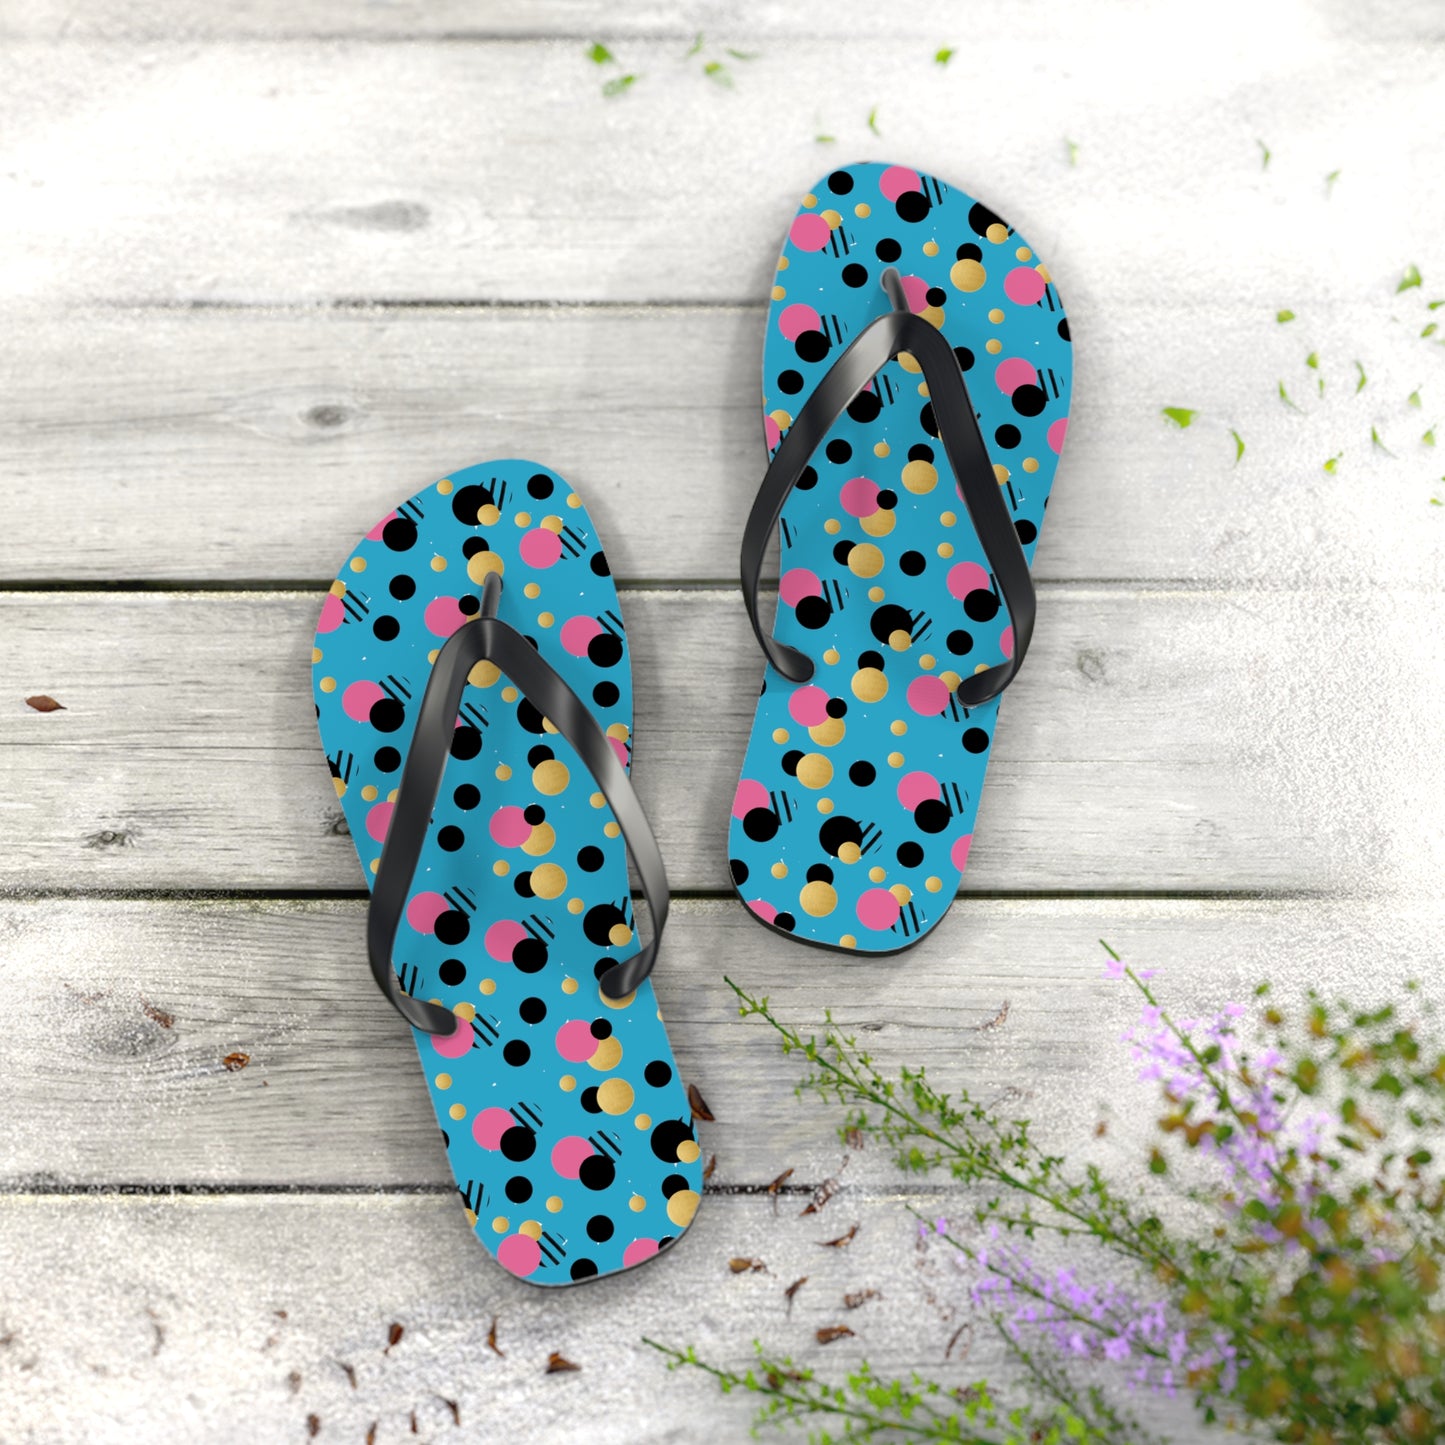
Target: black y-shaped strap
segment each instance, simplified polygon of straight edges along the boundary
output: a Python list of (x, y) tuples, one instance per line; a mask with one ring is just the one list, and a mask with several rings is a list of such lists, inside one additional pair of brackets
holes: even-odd
[(454, 632), (436, 658), (422, 701), (373, 889), (367, 923), (367, 941), (372, 972), (384, 995), (411, 1025), (429, 1033), (451, 1033), (457, 1025), (452, 1012), (402, 993), (392, 962), (393, 947), (439, 793), (467, 675), (479, 661), (489, 660), (511, 681), (573, 747), (610, 805), (636, 866), (652, 919), (652, 938), (637, 954), (602, 975), (601, 990), (614, 1000), (630, 993), (651, 973), (668, 913), (668, 883), (660, 851), (626, 772), (589, 708), (521, 633), (496, 616), (503, 584), (495, 571), (487, 576), (479, 615)]
[(741, 560), (742, 589), (755, 635), (770, 664), (793, 684), (807, 682), (813, 676), (814, 664), (803, 652), (778, 642), (764, 631), (758, 613), (758, 595), (765, 549), (791, 491), (832, 426), (878, 371), (902, 352), (912, 353), (926, 382), (939, 436), (1013, 627), (1013, 655), (1003, 664), (963, 678), (955, 692), (961, 704), (971, 708), (998, 696), (1017, 675), (1034, 632), (1036, 601), (1031, 576), (1011, 517), (1001, 495), (957, 358), (938, 329), (910, 311), (896, 269), (890, 267), (881, 278), (895, 309), (871, 322), (848, 346), (818, 384), (791, 425), (767, 469), (745, 527)]

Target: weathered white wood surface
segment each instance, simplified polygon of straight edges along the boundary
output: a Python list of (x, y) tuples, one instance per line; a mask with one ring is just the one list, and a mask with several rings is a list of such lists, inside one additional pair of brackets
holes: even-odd
[[(10, 504), (0, 542), (0, 583), (62, 579), (263, 582), (328, 581), (353, 540), (404, 497), (452, 469), (492, 456), (537, 456), (582, 489), (620, 579), (733, 582), (744, 516), (763, 461), (758, 399), (762, 309), (636, 307), (218, 310), (99, 309), (10, 317), (0, 360), (0, 485)], [(1429, 451), (1418, 438), (1445, 405), (1432, 345), (1394, 320), (1391, 283), (1348, 305), (1308, 311), (1284, 282), (1278, 295), (1301, 309), (1291, 326), (1229, 289), (1184, 314), (1165, 305), (1108, 305), (1075, 322), (1078, 369), (1068, 450), (1035, 566), (1040, 579), (1184, 581), (1347, 590), (1382, 569), (1400, 586), (1445, 584), (1445, 511), (1429, 508)], [(1182, 433), (1160, 415), (1165, 404), (1198, 408), (1202, 417)], [(1307, 415), (1281, 405), (1275, 383), (1285, 378)], [(1304, 357), (1321, 356), (1324, 398)], [(1370, 446), (1373, 424), (1397, 455)], [(1355, 357), (1371, 380), (1357, 395)], [(1230, 427), (1247, 442), (1238, 467)], [(1327, 475), (1322, 463), (1343, 450), (1339, 471)], [(1419, 386), (1430, 414), (1406, 401)], [(1241, 350), (1258, 361), (1241, 373)]]
[[(1445, 690), (1445, 596), (1419, 593), (1364, 599), (1336, 594), (1056, 588), (1042, 590), (1039, 629), (1030, 664), (1004, 704), (964, 888), (971, 891), (1433, 889), (1445, 843), (1445, 760), (1435, 746)], [(315, 740), (309, 657), (317, 597), (291, 594), (62, 594), (10, 596), (0, 663), (21, 694), (48, 692), (68, 710), (42, 715), (17, 708), (0, 722), (12, 790), (2, 817), (11, 884), (40, 888), (358, 889), (363, 881)], [(677, 889), (727, 891), (726, 824), (762, 669), (735, 592), (632, 593), (625, 599), (636, 686), (636, 777)], [(1386, 747), (1378, 708), (1360, 706), (1361, 689), (1390, 696)]]
[[(0, 1041), (0, 1190), (130, 1187), (451, 1187), (410, 1036), (369, 983), (360, 902), (42, 901), (0, 906), (0, 973), (12, 1021)], [(1433, 975), (1441, 917), (1438, 905), (1349, 907), (1321, 902), (961, 900), (949, 920), (904, 959), (840, 964), (762, 931), (731, 901), (682, 900), (675, 905), (656, 986), (683, 1073), (699, 1086), (717, 1119), (701, 1127), (705, 1154), (716, 1156), (714, 1188), (756, 1188), (793, 1169), (792, 1186), (806, 1191), (839, 1170), (838, 1111), (796, 1103), (800, 1061), (782, 1057), (772, 1031), (759, 1021), (741, 1024), (724, 976), (771, 1000), (779, 1018), (813, 1029), (830, 1007), (839, 1027), (863, 1040), (885, 1070), (922, 1062), (942, 1085), (1026, 1111), (1052, 1146), (1077, 1150), (1101, 1118), (1115, 1126), (1105, 1161), (1120, 1169), (1151, 1112), (1154, 1094), (1132, 1083), (1133, 1067), (1119, 1037), (1141, 1008), (1129, 988), (1103, 979), (1101, 936), (1135, 963), (1159, 969), (1158, 987), (1181, 1016), (1210, 1011), (1271, 977), (1285, 1000), (1306, 984), (1367, 1003), (1406, 978)], [(841, 1177), (847, 1185), (896, 1183), (892, 1162), (877, 1151), (854, 1151)], [(221, 1061), (239, 1050), (251, 1060), (241, 1072), (228, 1072)], [(1357, 993), (1367, 959), (1371, 981)]]
[[(1151, 1114), (1117, 1041), (1133, 1005), (1100, 975), (1098, 937), (1156, 966), (1183, 1007), (1210, 1008), (1262, 977), (1372, 998), (1406, 976), (1433, 977), (1445, 811), (1441, 469), (1421, 434), (1445, 418), (1445, 352), (1423, 331), (1442, 288), (1445, 23), (1434, 0), (1357, 7), (1340, 0), (1229, 0), (1191, 18), (1172, 5), (935, 4), (436, 0), (7, 1), (0, 18), (0, 671), (0, 993), (0, 1439), (27, 1442), (297, 1440), (410, 1440), (741, 1441), (750, 1410), (698, 1378), (667, 1378), (639, 1340), (647, 1333), (741, 1363), (752, 1335), (833, 1370), (861, 1357), (963, 1383), (997, 1364), (981, 1323), (967, 1362), (942, 1361), (965, 1288), (943, 1259), (918, 1261), (898, 1177), (876, 1153), (855, 1154), (820, 1221), (749, 1193), (789, 1167), (802, 1191), (839, 1168), (831, 1117), (792, 1098), (795, 1073), (761, 1025), (734, 1018), (724, 972), (809, 1025), (830, 1005), (892, 1067), (909, 1060), (1037, 1118), (1051, 1141), (1124, 1169)], [(364, 980), (358, 871), (313, 736), (306, 664), (317, 595), (356, 535), (409, 491), (472, 459), (535, 454), (583, 487), (623, 584), (639, 692), (637, 777), (680, 891), (658, 991), (684, 1067), (712, 1104), (713, 1191), (678, 1253), (629, 1277), (556, 1297), (510, 1281), (465, 1237), (406, 1036)], [(1041, 630), (1005, 710), (965, 891), (945, 925), (905, 958), (869, 965), (791, 947), (748, 922), (726, 891), (722, 833), (759, 667), (732, 585), (744, 505), (758, 476), (758, 330), (779, 238), (802, 190), (825, 169), (866, 154), (933, 168), (1001, 208), (1046, 256), (1070, 308), (1079, 363), (1070, 443), (1040, 555)], [(938, 1182), (909, 1181), (932, 1212), (963, 1202)], [(1174, 1440), (1205, 1439), (1180, 1407), (1161, 1407)], [(543, 1375), (551, 1349), (584, 1366), (581, 1375)], [(821, 1348), (812, 1331), (839, 1322), (859, 1337)], [(841, 1293), (872, 1285), (884, 1298), (847, 1313)], [(770, 1273), (731, 1276), (730, 1255), (762, 1257)], [(1188, 432), (1162, 421), (1163, 405), (1199, 409)], [(41, 717), (20, 700), (41, 691), (69, 709)], [(613, 101), (600, 88), (625, 71), (640, 79)], [(817, 1245), (860, 1220), (849, 1251)], [(808, 1273), (789, 1318), (780, 1291)], [(1394, 292), (1412, 262), (1426, 287)]]

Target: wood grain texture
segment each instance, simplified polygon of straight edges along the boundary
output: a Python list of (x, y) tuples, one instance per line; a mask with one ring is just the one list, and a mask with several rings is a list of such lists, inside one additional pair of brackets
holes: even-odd
[[(231, 583), (327, 581), (351, 542), (400, 500), (450, 469), (493, 456), (536, 456), (582, 489), (619, 578), (734, 584), (742, 525), (764, 462), (759, 418), (760, 308), (587, 308), (110, 311), (11, 316), (0, 364), (0, 483), (11, 504), (0, 540), (0, 581), (224, 580)], [(1387, 575), (1394, 585), (1445, 586), (1445, 513), (1428, 508), (1416, 437), (1430, 419), (1407, 403), (1425, 356), (1399, 346), (1383, 311), (1358, 303), (1300, 320), (1300, 335), (1228, 292), (1186, 316), (1164, 306), (1103, 309), (1073, 320), (1078, 369), (1069, 440), (1035, 567), (1041, 580), (1132, 579), (1353, 589), (1362, 575)], [(1162, 405), (1188, 405), (1202, 415), (1183, 433), (1160, 415)], [(1308, 416), (1281, 405), (1273, 376), (1288, 376)], [(1302, 361), (1307, 347), (1324, 357), (1325, 396)], [(1259, 359), (1259, 372), (1243, 379), (1231, 360), (1242, 348)], [(1369, 426), (1377, 421), (1397, 457), (1368, 446)], [(1350, 357), (1361, 356), (1371, 383), (1358, 397)], [(1344, 447), (1348, 457), (1333, 475), (1321, 464)], [(1232, 427), (1248, 445), (1236, 467)]]
[[(412, 1040), (375, 989), (364, 966), (363, 903), (45, 901), (0, 906), (8, 1026), (0, 1040), (0, 1190), (136, 1187), (451, 1188)], [(805, 1192), (840, 1171), (839, 1109), (793, 1097), (802, 1069), (761, 1021), (741, 1021), (726, 975), (807, 1032), (831, 1009), (838, 1026), (863, 1038), (884, 1072), (925, 1064), (938, 1082), (1033, 1120), (1046, 1146), (1087, 1152), (1096, 1121), (1110, 1124), (1100, 1162), (1124, 1171), (1152, 1117), (1153, 1092), (1136, 1084), (1121, 1032), (1138, 1013), (1138, 998), (1102, 977), (1101, 935), (1136, 964), (1160, 969), (1158, 988), (1181, 1017), (1211, 1011), (1269, 976), (1284, 1000), (1308, 985), (1364, 1005), (1404, 979), (1431, 975), (1442, 913), (1438, 905), (1369, 907), (1311, 902), (1053, 901), (969, 900), (903, 959), (861, 964), (801, 949), (759, 928), (735, 902), (687, 900), (675, 904), (655, 984), (681, 1069), (700, 1089), (716, 1119), (700, 1126), (704, 1154), (717, 1157), (714, 1188), (760, 1187), (791, 1169), (791, 1186)], [(846, 1186), (892, 1186), (900, 1176), (883, 1152), (854, 1149), (839, 1176)], [(245, 1069), (228, 1072), (222, 1060), (239, 1052), (250, 1057)]]
[[(1445, 845), (1445, 763), (1433, 747), (1445, 683), (1445, 599), (1435, 594), (1364, 599), (1309, 593), (1231, 593), (1047, 587), (1031, 660), (1005, 702), (965, 883), (967, 891), (1429, 889)], [(0, 716), (0, 743), (11, 758), (4, 822), (11, 889), (357, 889), (361, 875), (314, 732), (309, 659), (318, 596), (291, 594), (60, 594), (10, 594), (0, 664), (15, 699)], [(729, 891), (724, 833), (762, 668), (735, 593), (631, 593), (625, 601), (636, 686), (637, 787), (659, 837), (674, 889)], [(1356, 707), (1358, 678), (1387, 679), (1392, 708), (1386, 737), (1374, 712)], [(20, 700), (43, 691), (67, 709), (41, 716)], [(1406, 635), (1389, 625), (1403, 608), (1420, 631)]]
[[(1264, 311), (1356, 299), (1403, 270), (1402, 237), (1440, 230), (1440, 190), (1414, 183), (1435, 161), (1437, 136), (1418, 117), (1445, 113), (1445, 70), (1427, 41), (1344, 37), (1300, 3), (1265, 9), (1234, 0), (1235, 25), (1221, 11), (1182, 40), (1170, 8), (1042, 9), (940, 67), (920, 40), (837, 40), (764, 48), (729, 88), (713, 83), (669, 41), (629, 44), (619, 65), (643, 77), (625, 96), (609, 100), (583, 46), (548, 43), (11, 43), (0, 57), (0, 185), (8, 224), (0, 244), (0, 300), (48, 307), (85, 299), (205, 303), (333, 300), (754, 301), (765, 293), (782, 235), (806, 188), (841, 160), (886, 155), (950, 178), (1005, 214), (1047, 261), (1071, 312), (1166, 304), (1186, 313), (1227, 293)], [(1260, 167), (1259, 137), (1280, 157), (1267, 172)], [(1374, 137), (1390, 135), (1389, 161), (1380, 162)], [(1322, 178), (1334, 169), (1345, 177), (1330, 197)]]

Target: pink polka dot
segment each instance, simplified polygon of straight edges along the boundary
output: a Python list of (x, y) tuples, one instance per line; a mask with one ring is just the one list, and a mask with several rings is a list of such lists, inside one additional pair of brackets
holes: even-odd
[(972, 839), (972, 834), (966, 834), (957, 839), (952, 846), (951, 853), (951, 862), (962, 873), (966, 867)]
[(526, 1278), (535, 1272), (541, 1261), (541, 1249), (539, 1243), (528, 1235), (518, 1233), (504, 1238), (497, 1250), (497, 1260), (507, 1271), (520, 1278)]
[(378, 802), (368, 811), (365, 824), (368, 835), (377, 842), (384, 842), (395, 806), (390, 802)]
[(489, 829), (492, 839), (500, 846), (509, 848), (518, 847), (527, 842), (531, 835), (532, 826), (526, 819), (524, 811), (520, 806), (506, 805), (497, 809), (490, 821)]
[(553, 1146), (550, 1157), (552, 1168), (557, 1175), (565, 1179), (577, 1180), (582, 1163), (594, 1153), (593, 1147), (587, 1139), (579, 1136), (565, 1136)]
[(900, 781), (897, 788), (898, 803), (910, 811), (914, 810), (919, 804), (925, 801), (938, 799), (942, 791), (937, 780), (930, 774), (924, 771), (913, 771), (906, 774)]
[(1046, 436), (1047, 444), (1055, 454), (1060, 454), (1064, 445), (1069, 418), (1065, 417), (1057, 420), (1049, 426)]
[(910, 310), (916, 314), (921, 312), (928, 306), (927, 293), (929, 286), (927, 281), (915, 275), (901, 276), (901, 281)]
[(1016, 357), (1003, 359), (998, 365), (995, 372), (995, 381), (1001, 391), (1010, 396), (1020, 386), (1037, 383), (1037, 374), (1035, 368), (1026, 360)]
[(801, 303), (795, 303), (786, 307), (780, 314), (778, 320), (778, 328), (786, 340), (793, 341), (804, 332), (812, 330), (820, 330), (822, 323), (818, 312), (811, 306)]
[(740, 781), (736, 791), (732, 811), (732, 816), (740, 820), (755, 808), (771, 808), (771, 800), (768, 790), (761, 782), (745, 778)]
[(378, 521), (375, 525), (366, 535), (367, 540), (377, 541), (382, 539), (384, 529), (389, 522), (399, 515), (394, 509)]
[(1004, 658), (1012, 658), (1014, 650), (1014, 627), (1008, 626), (1000, 636), (999, 643)]
[(571, 655), (577, 657), (585, 656), (591, 640), (600, 634), (603, 629), (596, 618), (584, 615), (578, 615), (567, 620), (561, 628), (560, 637), (563, 648)]
[(560, 536), (546, 527), (537, 527), (526, 532), (522, 538), (519, 549), (523, 561), (532, 569), (543, 570), (551, 567), (561, 555), (562, 547)]
[(517, 1121), (507, 1109), (494, 1106), (485, 1109), (476, 1115), (472, 1124), (473, 1139), (482, 1148), (490, 1151), (500, 1149), (502, 1135), (509, 1129), (515, 1126)]
[(639, 1238), (632, 1241), (624, 1250), (623, 1259), (624, 1266), (629, 1268), (639, 1264), (655, 1256), (659, 1251), (659, 1245), (657, 1240), (650, 1238)]
[(790, 239), (795, 246), (804, 251), (813, 252), (822, 249), (828, 242), (831, 233), (828, 223), (820, 214), (813, 212), (806, 212), (797, 216), (790, 229)]
[(940, 678), (932, 675), (921, 675), (913, 680), (907, 690), (907, 701), (912, 710), (922, 716), (937, 716), (947, 708), (950, 694), (947, 684)]
[(770, 413), (764, 412), (765, 449), (771, 453), (780, 443), (782, 436), (781, 429)]
[(457, 1016), (455, 1030), (449, 1035), (431, 1035), (432, 1046), (435, 1052), (445, 1058), (454, 1059), (464, 1057), (472, 1048), (474, 1041), (474, 1032), (470, 1021)]
[(1005, 278), (1004, 287), (1006, 295), (1016, 304), (1023, 306), (1032, 306), (1040, 300), (1046, 290), (1046, 284), (1042, 276), (1033, 268), (1021, 266), (1010, 271)]
[(791, 568), (781, 577), (779, 587), (781, 600), (790, 607), (796, 607), (803, 598), (821, 596), (821, 582), (815, 573), (805, 568)]
[(848, 481), (842, 486), (840, 499), (843, 509), (855, 517), (871, 516), (878, 509), (877, 500), (880, 489), (875, 482), (864, 476), (858, 476)]
[(894, 202), (903, 194), (922, 190), (920, 175), (916, 171), (900, 166), (889, 166), (879, 178), (879, 188), (884, 197), (891, 202)]
[(461, 611), (456, 598), (447, 596), (434, 599), (425, 609), (424, 622), (429, 632), (438, 637), (448, 637), (467, 620), (466, 615)]
[(746, 906), (758, 917), (766, 923), (771, 923), (775, 920), (778, 910), (772, 905), (761, 899), (754, 899), (746, 901)]
[(555, 1038), (556, 1049), (564, 1060), (574, 1063), (586, 1062), (597, 1051), (598, 1041), (591, 1031), (589, 1023), (585, 1020), (573, 1019), (562, 1025), (557, 1031)]
[(351, 683), (342, 695), (343, 710), (348, 717), (360, 722), (368, 721), (371, 708), (386, 695), (384, 691), (376, 682), (364, 680)]
[(333, 594), (328, 594), (323, 603), (317, 627), (318, 633), (329, 633), (341, 626), (346, 616), (344, 607), (340, 599)]
[(487, 953), (493, 960), (500, 962), (511, 962), (516, 945), (530, 934), (519, 922), (512, 920), (499, 920), (488, 928), (484, 937), (484, 946)]
[(806, 685), (795, 689), (791, 696), (788, 705), (790, 715), (796, 723), (806, 727), (816, 726), (826, 721), (828, 716), (827, 709), (829, 694), (824, 688), (814, 685)]
[(872, 931), (886, 931), (896, 923), (901, 907), (894, 895), (885, 889), (873, 888), (864, 892), (857, 902), (856, 912), (861, 924)]
[(620, 739), (609, 736), (608, 740), (616, 757), (621, 765), (627, 769), (630, 765), (630, 756), (627, 743)]
[(444, 912), (449, 911), (451, 906), (442, 894), (434, 891), (429, 891), (415, 895), (408, 904), (406, 911), (407, 922), (417, 932), (429, 935), (434, 932), (436, 919)]
[(962, 562), (956, 564), (950, 569), (947, 580), (948, 591), (954, 597), (960, 600), (964, 599), (971, 591), (990, 586), (989, 575), (983, 567), (973, 562)]

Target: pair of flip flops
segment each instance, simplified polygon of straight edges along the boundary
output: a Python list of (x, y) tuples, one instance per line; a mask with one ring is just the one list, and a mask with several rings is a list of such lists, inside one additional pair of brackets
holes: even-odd
[[(354, 550), (324, 603), (313, 650), (315, 697), (328, 763), (372, 893), (366, 939), (376, 983), (412, 1027), (457, 1186), (476, 1234), (508, 1272), (541, 1285), (564, 1285), (626, 1270), (667, 1249), (691, 1224), (704, 1189), (694, 1117), (649, 980), (667, 918), (668, 887), (661, 855), (629, 781), (633, 714), (627, 637), (604, 549), (578, 494), (552, 470), (511, 459), (454, 472), (385, 516)], [(1001, 693), (1016, 674), (1032, 636), (1034, 601), (1029, 568), (1066, 426), (1071, 364), (1068, 327), (1047, 270), (1020, 236), (972, 197), (906, 167), (866, 164), (835, 170), (803, 202), (778, 263), (764, 354), (764, 424), (771, 461), (744, 530), (742, 592), (768, 667), (732, 813), (728, 863), (749, 911), (772, 929), (827, 948), (881, 955), (909, 947), (943, 917), (964, 869)], [(763, 553), (775, 529), (783, 542), (778, 611), (771, 634), (758, 615)], [(640, 946), (627, 873), (630, 853), (649, 907), (651, 938)]]

